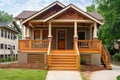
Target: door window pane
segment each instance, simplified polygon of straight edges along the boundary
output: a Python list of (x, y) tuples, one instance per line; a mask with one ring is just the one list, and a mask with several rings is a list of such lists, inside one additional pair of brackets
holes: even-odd
[(40, 40), (40, 30), (34, 30), (34, 39), (36, 40)]
[(47, 40), (48, 38), (48, 30), (43, 30), (42, 36), (43, 40)]

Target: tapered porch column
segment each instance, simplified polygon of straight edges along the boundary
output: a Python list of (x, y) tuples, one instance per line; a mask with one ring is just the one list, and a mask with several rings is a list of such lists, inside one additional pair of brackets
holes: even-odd
[(49, 22), (49, 32), (48, 37), (52, 37), (51, 30), (51, 22)]
[(74, 38), (77, 37), (78, 37), (77, 30), (77, 22), (74, 22)]
[(22, 20), (20, 20), (20, 25), (22, 29), (22, 38), (24, 41), (25, 37), (25, 27), (22, 23)]
[(74, 47), (75, 49), (75, 44), (78, 40), (77, 27), (77, 22), (74, 22)]
[(97, 33), (97, 24), (98, 23), (94, 22), (94, 28), (93, 39), (97, 39), (98, 38)]
[(29, 28), (26, 28), (26, 39), (30, 39), (30, 33)]

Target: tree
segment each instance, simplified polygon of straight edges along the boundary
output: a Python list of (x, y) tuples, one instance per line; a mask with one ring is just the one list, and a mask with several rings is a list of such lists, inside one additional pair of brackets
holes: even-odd
[(86, 8), (87, 12), (96, 12), (95, 4), (93, 4), (91, 5)]
[(116, 40), (120, 39), (120, 4), (119, 6), (120, 0), (97, 0), (98, 6), (97, 10), (100, 14), (101, 12), (102, 17), (103, 15), (105, 19), (105, 21), (104, 25), (100, 28), (98, 37), (103, 41), (103, 45), (104, 43), (109, 49), (113, 47), (113, 41)]
[(8, 14), (7, 12), (1, 11), (0, 12), (0, 22), (9, 22), (13, 21), (13, 16)]

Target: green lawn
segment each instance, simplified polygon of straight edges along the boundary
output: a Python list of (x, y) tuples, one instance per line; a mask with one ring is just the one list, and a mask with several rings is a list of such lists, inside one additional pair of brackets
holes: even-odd
[(45, 70), (34, 70), (20, 69), (0, 69), (0, 80), (45, 80), (47, 73), (47, 71)]

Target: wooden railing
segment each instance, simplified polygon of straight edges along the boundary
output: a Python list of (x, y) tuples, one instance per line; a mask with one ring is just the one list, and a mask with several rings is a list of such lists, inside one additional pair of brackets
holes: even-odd
[(48, 49), (48, 47), (49, 41), (47, 40), (20, 40), (19, 43), (19, 50), (30, 50), (43, 49)]
[(51, 45), (52, 45), (51, 41), (49, 41), (48, 50), (47, 54), (49, 55), (51, 50)]
[(106, 47), (104, 46), (102, 46), (101, 56), (104, 64), (107, 69), (111, 69), (110, 62), (110, 54)]
[(101, 51), (101, 41), (99, 40), (78, 40), (78, 48), (81, 50), (94, 51)]
[(78, 69), (80, 69), (80, 56), (78, 46), (78, 42), (76, 40), (74, 43), (75, 51), (77, 55), (77, 61)]

